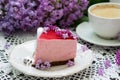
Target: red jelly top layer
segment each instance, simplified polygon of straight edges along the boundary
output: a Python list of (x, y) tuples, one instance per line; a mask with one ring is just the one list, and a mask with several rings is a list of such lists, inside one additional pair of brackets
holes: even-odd
[[(42, 33), (40, 37), (38, 38), (41, 39), (64, 39), (62, 37), (57, 35), (55, 31), (49, 31), (46, 33)], [(75, 40), (71, 37), (67, 38), (68, 39), (70, 39)], [(67, 39), (65, 39), (65, 40), (66, 40)]]

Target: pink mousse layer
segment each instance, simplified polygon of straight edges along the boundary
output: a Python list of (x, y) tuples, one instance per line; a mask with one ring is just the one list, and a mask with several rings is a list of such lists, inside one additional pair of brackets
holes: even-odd
[(54, 62), (55, 61), (61, 61), (68, 60), (74, 58), (75, 58), (76, 54), (76, 50), (77, 46), (76, 48), (77, 42), (78, 41), (70, 39), (66, 40), (62, 39), (54, 39), (50, 40), (46, 39), (38, 39), (37, 44), (37, 46), (36, 51), (34, 56), (35, 60), (35, 64), (38, 59), (42, 59), (44, 61)]
[(75, 58), (76, 54), (77, 42), (77, 40), (72, 39), (74, 38), (62, 39), (60, 36), (56, 35), (57, 34), (53, 31), (49, 31), (46, 33), (42, 33), (40, 37), (38, 38), (37, 42), (37, 46), (34, 57), (35, 62), (35, 64), (38, 59), (42, 59), (43, 61), (47, 61), (51, 62), (60, 61), (68, 60), (74, 58)]

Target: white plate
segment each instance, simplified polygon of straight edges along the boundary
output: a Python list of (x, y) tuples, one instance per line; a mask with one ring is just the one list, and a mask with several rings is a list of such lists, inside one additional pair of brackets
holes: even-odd
[(81, 37), (80, 38), (86, 41), (97, 45), (106, 46), (120, 46), (120, 41), (116, 39), (114, 40), (110, 40), (104, 39), (96, 35), (93, 31), (92, 26), (90, 26), (89, 22), (84, 22), (80, 24), (79, 24), (76, 29), (77, 34)]
[(88, 50), (83, 53), (82, 51), (81, 53), (80, 47), (81, 49), (81, 45), (79, 44), (77, 44), (77, 55), (75, 59), (75, 65), (71, 67), (67, 67), (66, 65), (58, 66), (49, 68), (51, 69), (45, 70), (40, 70), (36, 69), (33, 67), (24, 65), (23, 63), (23, 59), (28, 56), (32, 56), (32, 55), (34, 51), (34, 46), (35, 40), (31, 40), (33, 41), (29, 41), (15, 47), (11, 53), (10, 53), (9, 57), (9, 61), (12, 65), (13, 67), (22, 72), (28, 75), (30, 75), (40, 77), (60, 77), (64, 76), (71, 75), (80, 71), (90, 66), (93, 60), (93, 55), (91, 50)]

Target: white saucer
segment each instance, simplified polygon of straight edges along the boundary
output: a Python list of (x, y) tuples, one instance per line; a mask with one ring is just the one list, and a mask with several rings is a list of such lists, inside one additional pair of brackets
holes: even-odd
[(93, 55), (91, 50), (88, 50), (84, 52), (81, 52), (81, 45), (79, 44), (77, 44), (77, 55), (75, 59), (75, 65), (71, 67), (67, 67), (66, 65), (58, 66), (49, 68), (51, 69), (45, 70), (41, 70), (35, 69), (35, 68), (31, 66), (27, 66), (23, 64), (23, 62), (24, 58), (28, 56), (32, 56), (32, 55), (34, 51), (34, 46), (35, 40), (31, 40), (33, 41), (29, 41), (15, 47), (12, 52), (11, 52), (9, 57), (9, 61), (14, 68), (28, 75), (30, 75), (40, 77), (60, 77), (64, 76), (71, 75), (80, 71), (90, 66), (93, 60)]
[(110, 40), (104, 39), (96, 35), (93, 31), (92, 26), (90, 26), (89, 22), (84, 22), (80, 24), (79, 24), (76, 29), (77, 34), (81, 37), (80, 38), (86, 41), (97, 45), (106, 46), (120, 46), (120, 41), (116, 39), (117, 40)]

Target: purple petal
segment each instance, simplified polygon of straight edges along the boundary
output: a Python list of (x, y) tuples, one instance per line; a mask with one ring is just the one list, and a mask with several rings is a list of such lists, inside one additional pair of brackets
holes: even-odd
[(6, 43), (4, 47), (5, 49), (9, 49), (10, 45), (9, 43)]
[(40, 69), (44, 70), (45, 68), (46, 70), (46, 66), (42, 65), (41, 64)]
[(101, 67), (97, 69), (99, 70), (97, 71), (98, 75), (103, 76), (105, 72), (104, 73), (104, 68)]
[(35, 67), (35, 68), (40, 69), (40, 64), (36, 64)]
[(84, 52), (88, 50), (88, 47), (86, 45), (82, 45), (84, 46), (81, 46), (82, 51)]
[(119, 67), (120, 66), (120, 50), (116, 52), (116, 63)]
[(108, 60), (104, 61), (104, 64), (106, 68), (112, 67), (111, 66), (110, 61), (107, 59)]
[(51, 66), (50, 62), (47, 61), (43, 64), (47, 67), (45, 68), (50, 68)]
[(62, 38), (65, 39), (69, 37), (67, 33), (66, 34), (62, 34)]
[(67, 64), (68, 67), (73, 66), (75, 64), (74, 61), (69, 60)]
[(43, 30), (44, 33), (48, 33), (46, 32), (50, 30), (50, 28), (48, 27), (44, 27)]

